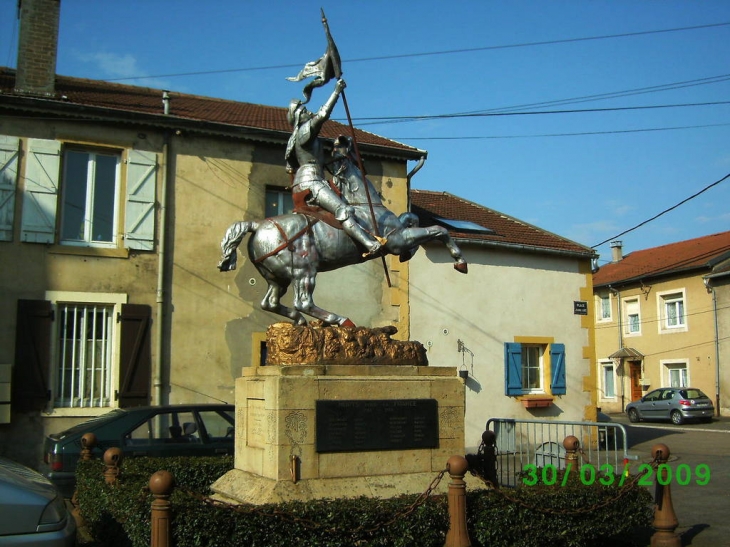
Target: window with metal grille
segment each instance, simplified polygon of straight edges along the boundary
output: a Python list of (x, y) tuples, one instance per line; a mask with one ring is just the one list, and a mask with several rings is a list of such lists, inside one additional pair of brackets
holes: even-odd
[(109, 406), (111, 398), (112, 384), (111, 374), (113, 351), (112, 345), (114, 306), (94, 304), (59, 304), (57, 310), (59, 325), (57, 380), (57, 388), (55, 392), (54, 407), (100, 407)]

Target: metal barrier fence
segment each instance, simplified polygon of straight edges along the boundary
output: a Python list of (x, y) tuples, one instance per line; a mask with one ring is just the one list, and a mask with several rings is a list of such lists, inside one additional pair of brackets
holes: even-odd
[(557, 469), (565, 469), (565, 449), (562, 441), (571, 434), (579, 440), (582, 454), (582, 464), (590, 464), (597, 471), (613, 470), (617, 474), (622, 473), (626, 460), (637, 460), (639, 456), (629, 455), (628, 450), (628, 441), (626, 429), (622, 424), (598, 422), (548, 421), (493, 418), (488, 420), (486, 429), (493, 431), (496, 437), (497, 466), (498, 480), (502, 486), (516, 486), (525, 466), (532, 465), (538, 467), (553, 466)]

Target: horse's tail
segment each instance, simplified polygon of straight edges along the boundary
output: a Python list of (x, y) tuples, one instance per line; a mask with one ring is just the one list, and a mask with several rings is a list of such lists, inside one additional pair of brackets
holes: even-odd
[(240, 244), (247, 233), (254, 233), (259, 227), (258, 222), (254, 221), (239, 221), (231, 225), (227, 230), (221, 242), (222, 257), (218, 264), (218, 268), (221, 272), (235, 270), (237, 263), (237, 249)]

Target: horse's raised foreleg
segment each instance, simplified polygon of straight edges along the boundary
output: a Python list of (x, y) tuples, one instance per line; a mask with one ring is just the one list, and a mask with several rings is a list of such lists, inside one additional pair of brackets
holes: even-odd
[(461, 250), (456, 244), (448, 233), (447, 229), (441, 226), (434, 225), (427, 227), (414, 227), (406, 228), (400, 232), (405, 244), (405, 249), (411, 249), (435, 239), (441, 241), (445, 246), (454, 260), (454, 268), (461, 273), (468, 273), (468, 268), (467, 263), (462, 256)]

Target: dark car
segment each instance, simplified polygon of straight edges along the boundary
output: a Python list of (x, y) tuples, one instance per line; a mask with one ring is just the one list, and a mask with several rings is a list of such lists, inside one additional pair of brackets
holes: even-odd
[(10, 547), (23, 546), (46, 547), (73, 547), (76, 543), (77, 532), (75, 519), (67, 512), (67, 507), (59, 491), (48, 479), (32, 469), (7, 459), (0, 457), (0, 545)]
[(644, 420), (671, 420), (674, 424), (679, 425), (689, 419), (710, 422), (714, 414), (714, 407), (710, 398), (699, 389), (687, 387), (676, 388), (672, 386), (653, 390), (639, 400), (629, 403), (625, 408), (630, 421), (634, 423)]
[(44, 462), (48, 467), (46, 475), (60, 489), (64, 496), (71, 497), (75, 488), (75, 472), (82, 448), (81, 439), (84, 434), (93, 433), (98, 441), (93, 455), (99, 459), (109, 447), (118, 447), (122, 449), (124, 458), (143, 456), (158, 457), (231, 455), (234, 451), (234, 427), (235, 406), (227, 404), (200, 405), (200, 404), (129, 408), (116, 409), (59, 433), (48, 435), (44, 443)]

